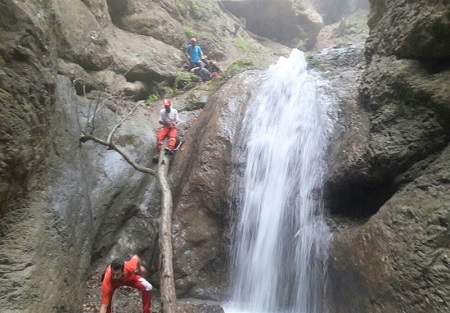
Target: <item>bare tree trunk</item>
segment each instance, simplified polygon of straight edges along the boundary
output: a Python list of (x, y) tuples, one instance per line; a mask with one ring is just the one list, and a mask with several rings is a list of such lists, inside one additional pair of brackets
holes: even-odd
[(160, 234), (159, 238), (160, 256), (160, 273), (161, 295), (161, 304), (163, 313), (176, 313), (176, 298), (172, 258), (173, 260), (172, 243), (172, 210), (173, 206), (171, 190), (167, 180), (167, 176), (169, 165), (169, 157), (165, 155), (163, 149), (160, 154), (158, 169), (158, 177), (162, 193), (160, 224)]

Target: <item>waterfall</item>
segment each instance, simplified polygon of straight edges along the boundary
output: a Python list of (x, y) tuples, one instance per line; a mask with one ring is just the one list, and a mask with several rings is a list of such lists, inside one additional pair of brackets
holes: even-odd
[(233, 184), (233, 197), (237, 206), (237, 220), (234, 226), (231, 265), (231, 300), (225, 307), (226, 312), (271, 312), (324, 313), (328, 312), (326, 297), (326, 268), (328, 244), (331, 236), (324, 219), (321, 193), (326, 167), (324, 160), (329, 135), (333, 124), (328, 115), (330, 103), (316, 93), (316, 79), (307, 70), (307, 64), (303, 53), (294, 49), (289, 58), (282, 58), (269, 68), (265, 82), (253, 96), (244, 119), (240, 147), (233, 152), (235, 160), (240, 159), (245, 167), (244, 173)]

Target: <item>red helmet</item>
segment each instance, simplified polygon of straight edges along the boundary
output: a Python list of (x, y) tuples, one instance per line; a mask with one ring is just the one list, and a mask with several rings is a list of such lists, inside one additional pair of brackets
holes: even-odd
[(164, 106), (170, 106), (171, 104), (171, 100), (169, 99), (164, 99), (163, 102)]

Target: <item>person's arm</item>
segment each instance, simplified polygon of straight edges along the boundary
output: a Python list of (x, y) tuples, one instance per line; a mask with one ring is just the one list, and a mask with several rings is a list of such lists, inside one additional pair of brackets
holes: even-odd
[(179, 123), (179, 118), (178, 111), (175, 111), (175, 125)]
[(110, 272), (106, 274), (102, 283), (101, 294), (101, 302), (100, 313), (106, 313), (110, 302), (111, 302), (112, 296), (113, 291), (110, 282)]
[(185, 52), (185, 53), (189, 60), (190, 60), (189, 48), (189, 44), (187, 47), (186, 45)]
[(171, 126), (172, 122), (171, 121), (167, 122), (159, 121), (160, 124), (166, 126)]
[(141, 265), (141, 261), (140, 257), (136, 254), (130, 259), (135, 262), (136, 262), (136, 268), (135, 270), (136, 274), (137, 274), (141, 276), (145, 275), (146, 271), (145, 267)]
[(107, 312), (107, 308), (109, 304), (110, 303), (106, 304), (103, 304), (102, 302), (100, 309), (100, 313), (105, 313)]
[(199, 51), (200, 61), (203, 57), (203, 53), (202, 50), (200, 46), (198, 46)]

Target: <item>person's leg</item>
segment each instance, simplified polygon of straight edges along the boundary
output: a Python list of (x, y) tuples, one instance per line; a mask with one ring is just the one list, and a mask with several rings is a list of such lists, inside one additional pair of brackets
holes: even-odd
[(172, 127), (167, 126), (163, 126), (157, 133), (157, 152), (159, 153), (163, 144), (165, 138), (168, 134), (168, 133), (171, 128)]
[(143, 313), (150, 313), (151, 303), (152, 294), (151, 291), (143, 290), (142, 293), (142, 305)]
[(168, 145), (169, 149), (174, 149), (176, 147), (176, 143), (177, 129), (175, 128), (171, 128), (167, 134), (169, 138)]
[(152, 285), (146, 280), (140, 276), (139, 275), (135, 275), (125, 284), (127, 285), (138, 289), (141, 290), (142, 294), (142, 303), (143, 313), (150, 313), (151, 303), (151, 295)]

